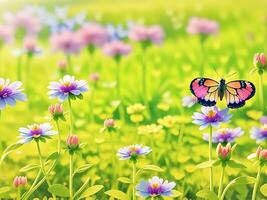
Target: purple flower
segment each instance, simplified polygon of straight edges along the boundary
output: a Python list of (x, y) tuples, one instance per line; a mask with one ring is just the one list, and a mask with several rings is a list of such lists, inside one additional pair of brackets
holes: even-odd
[(185, 107), (189, 107), (189, 108), (196, 104), (198, 101), (198, 99), (194, 96), (184, 96), (182, 100), (182, 105)]
[(262, 116), (260, 119), (260, 123), (265, 124), (267, 124), (267, 116)]
[(172, 189), (177, 185), (173, 182), (164, 181), (163, 179), (162, 179), (156, 176), (153, 177), (153, 178), (148, 181), (142, 181), (136, 186), (137, 192), (138, 195), (145, 198), (148, 197), (153, 197), (168, 196), (172, 196)]
[(22, 83), (18, 81), (12, 83), (11, 84), (9, 79), (6, 79), (0, 78), (0, 110), (3, 110), (6, 106), (7, 104), (11, 106), (15, 106), (17, 100), (18, 101), (25, 101), (26, 99), (26, 95), (22, 93), (22, 90), (24, 90), (20, 88), (22, 84)]
[(217, 33), (219, 29), (219, 24), (215, 21), (203, 18), (197, 17), (191, 17), (188, 24), (187, 28), (187, 32), (191, 34), (195, 34), (212, 35), (217, 34)]
[[(222, 128), (214, 132), (213, 131), (212, 138), (212, 142), (215, 143), (233, 143), (236, 138), (241, 136), (245, 132), (239, 127), (234, 129), (226, 128)], [(203, 134), (203, 139), (207, 141), (209, 141), (209, 134)]]
[(257, 143), (261, 143), (260, 142), (267, 139), (267, 124), (264, 124), (262, 128), (254, 127), (252, 127), (250, 131), (251, 135), (251, 138), (256, 140)]
[(119, 56), (124, 56), (128, 55), (131, 51), (132, 50), (131, 46), (121, 41), (114, 41), (110, 42), (104, 45), (103, 50), (104, 54), (108, 56), (114, 57)]
[(86, 81), (82, 80), (75, 80), (74, 76), (66, 75), (62, 78), (64, 79), (60, 79), (59, 82), (51, 82), (49, 86), (47, 87), (51, 90), (47, 93), (50, 95), (50, 98), (58, 98), (62, 101), (66, 100), (67, 98), (71, 98), (75, 99), (76, 97), (78, 98), (82, 98), (82, 93), (88, 90), (87, 83)]
[(199, 113), (195, 112), (192, 118), (194, 119), (193, 122), (194, 124), (199, 125), (200, 125), (200, 130), (202, 130), (206, 128), (208, 126), (212, 126), (216, 127), (217, 126), (221, 123), (230, 121), (230, 118), (233, 116), (230, 114), (228, 114), (228, 108), (222, 110), (218, 110), (218, 109), (216, 106), (212, 107), (204, 107), (204, 105), (201, 109), (202, 113)]
[(4, 43), (8, 44), (12, 42), (14, 38), (13, 39), (14, 31), (10, 26), (6, 25), (0, 25), (0, 45), (4, 44)]
[(38, 140), (45, 141), (46, 138), (49, 139), (51, 135), (52, 136), (57, 134), (57, 131), (52, 130), (53, 128), (53, 126), (51, 124), (47, 123), (43, 123), (41, 124), (37, 124), (29, 125), (25, 128), (19, 128), (20, 136), (18, 137), (22, 139), (17, 143), (27, 144), (25, 143), (27, 143), (34, 139)]
[(132, 145), (125, 147), (121, 148), (117, 153), (117, 156), (120, 157), (120, 160), (125, 160), (130, 159), (135, 160), (141, 155), (145, 155), (151, 152), (153, 150), (149, 147), (145, 146), (143, 148), (143, 146), (139, 144), (134, 144), (136, 145)]
[(34, 55), (32, 54), (37, 54), (41, 53), (41, 51), (37, 46), (37, 41), (36, 37), (26, 37), (24, 40), (24, 49), (26, 53), (30, 56)]

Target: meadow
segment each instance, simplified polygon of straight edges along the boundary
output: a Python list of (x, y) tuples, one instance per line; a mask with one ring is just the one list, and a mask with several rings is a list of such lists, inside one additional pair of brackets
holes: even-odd
[[(35, 1), (31, 0), (23, 1), (0, 1), (1, 18), (0, 33), (0, 121), (1, 125), (0, 150), (0, 199), (113, 199), (233, 199), (244, 200), (267, 199), (267, 104), (266, 65), (267, 39), (267, 1), (260, 0), (250, 1), (174, 0), (164, 1), (156, 0), (134, 1), (127, 0), (69, 1)], [(191, 81), (198, 77), (210, 78), (218, 81), (223, 77), (226, 81), (241, 80), (249, 81), (255, 85), (256, 93), (244, 106), (237, 109), (229, 109), (225, 119), (214, 125), (212, 121), (207, 122), (209, 126), (202, 130), (193, 118), (203, 109), (189, 89)], [(6, 85), (2, 79), (8, 79), (12, 82), (19, 81), (23, 83), (21, 92), (28, 97), (18, 97), (15, 106), (4, 105), (15, 103), (5, 99), (3, 89)], [(81, 39), (83, 32), (75, 33), (89, 23), (100, 25), (94, 28), (98, 34), (107, 34), (106, 38), (82, 44)], [(229, 139), (210, 141), (204, 140), (203, 135), (213, 131), (213, 136), (228, 127), (230, 132), (238, 127), (242, 130), (239, 135)], [(159, 190), (160, 183), (156, 181), (147, 192), (152, 196), (145, 196), (141, 189), (148, 180), (156, 176), (169, 181), (174, 187), (164, 193)], [(39, 130), (42, 123), (49, 123), (54, 127), (47, 135), (32, 131)], [(67, 75), (74, 76), (79, 82), (75, 82), (75, 92), (70, 94), (68, 89), (73, 81)], [(200, 25), (193, 31), (188, 28), (193, 16)], [(227, 109), (226, 99), (217, 102), (219, 110)], [(248, 159), (249, 154), (256, 153), (259, 146), (263, 148), (254, 155), (254, 160)], [(67, 80), (59, 86), (55, 83), (65, 76)], [(145, 25), (132, 34), (133, 27), (143, 24)], [(26, 183), (15, 178), (17, 176), (27, 177)], [(136, 145), (122, 150), (121, 148), (141, 143), (142, 147)], [(223, 151), (218, 150), (217, 146), (221, 141)], [(213, 171), (213, 181), (211, 181), (211, 167)], [(231, 143), (230, 151), (226, 143)], [(26, 127), (33, 124), (37, 126)]]

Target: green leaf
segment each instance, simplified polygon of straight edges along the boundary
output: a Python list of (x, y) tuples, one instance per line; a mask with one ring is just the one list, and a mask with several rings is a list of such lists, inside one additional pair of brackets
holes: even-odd
[(237, 168), (241, 169), (246, 168), (246, 166), (239, 162), (233, 160), (229, 160), (227, 163), (227, 165), (231, 168)]
[(0, 166), (1, 164), (7, 156), (15, 150), (22, 146), (24, 144), (18, 143), (14, 143), (16, 144), (13, 144), (7, 147), (4, 151), (2, 156), (1, 157), (0, 162)]
[(25, 166), (20, 169), (19, 172), (25, 172), (30, 171), (36, 169), (40, 167), (38, 164), (29, 164)]
[(51, 154), (47, 157), (46, 162), (51, 160), (55, 160), (58, 159), (59, 155), (58, 152), (55, 152)]
[(4, 194), (11, 191), (13, 188), (8, 186), (3, 186), (5, 187), (1, 187), (0, 190), (0, 195)]
[(131, 184), (132, 182), (129, 178), (125, 177), (119, 177), (117, 180), (120, 182), (128, 184)]
[(108, 196), (122, 200), (129, 200), (128, 195), (123, 192), (119, 190), (108, 190), (110, 191), (106, 191), (105, 194), (109, 195)]
[(212, 160), (210, 161), (206, 161), (201, 163), (196, 166), (197, 168), (201, 169), (205, 168), (209, 168), (213, 166), (216, 166), (220, 164), (220, 161), (218, 160)]
[(238, 177), (230, 182), (231, 184), (231, 186), (236, 185), (242, 185), (251, 184), (255, 183), (256, 179), (253, 177), (245, 176), (242, 176)]
[(261, 194), (262, 193), (266, 198), (267, 196), (267, 183), (265, 184), (260, 187)]
[(48, 189), (49, 192), (57, 196), (62, 197), (69, 197), (69, 191), (67, 187), (61, 184), (53, 184), (55, 185), (51, 185)]
[(81, 197), (80, 196), (80, 200), (82, 198), (85, 198), (91, 196), (95, 194), (101, 190), (102, 190), (104, 186), (102, 185), (95, 185), (91, 187), (90, 187), (82, 193)]
[(205, 189), (206, 190), (202, 190), (198, 192), (197, 192), (196, 196), (202, 198), (210, 200), (218, 200), (218, 199), (217, 195), (213, 192), (209, 190)]
[(76, 174), (85, 172), (86, 171), (94, 165), (92, 164), (86, 164), (78, 168), (74, 171), (73, 176)]
[(155, 165), (146, 165), (144, 166), (140, 169), (138, 170), (136, 175), (137, 175), (143, 172), (144, 171), (152, 171), (161, 172), (165, 171), (161, 168)]

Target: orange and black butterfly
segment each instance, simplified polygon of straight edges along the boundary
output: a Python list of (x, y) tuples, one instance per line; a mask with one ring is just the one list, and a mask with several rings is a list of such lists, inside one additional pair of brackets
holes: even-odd
[(218, 82), (212, 79), (208, 78), (197, 78), (192, 81), (190, 85), (190, 89), (194, 96), (198, 97), (198, 103), (204, 106), (212, 106), (216, 105), (218, 99), (222, 100), (225, 96), (227, 107), (234, 109), (244, 106), (246, 101), (254, 96), (256, 90), (254, 84), (248, 81), (243, 80), (239, 80), (228, 82), (227, 82), (223, 79), (222, 79)]

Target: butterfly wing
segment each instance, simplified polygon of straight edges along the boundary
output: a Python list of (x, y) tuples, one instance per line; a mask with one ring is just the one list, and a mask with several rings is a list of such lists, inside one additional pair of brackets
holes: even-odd
[(238, 80), (236, 81), (232, 81), (227, 83), (226, 86), (225, 96), (227, 104), (228, 107), (234, 109), (244, 106), (246, 101), (254, 96), (256, 91), (254, 84), (248, 81), (242, 80)]
[(218, 98), (218, 93), (219, 84), (217, 81), (207, 78), (197, 78), (193, 80), (190, 85), (190, 89), (193, 95), (197, 97), (198, 99), (198, 103), (204, 106), (215, 106)]

